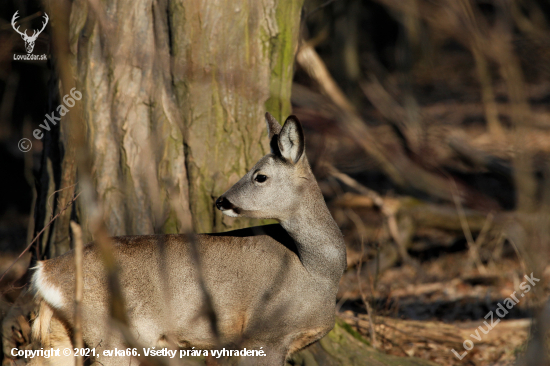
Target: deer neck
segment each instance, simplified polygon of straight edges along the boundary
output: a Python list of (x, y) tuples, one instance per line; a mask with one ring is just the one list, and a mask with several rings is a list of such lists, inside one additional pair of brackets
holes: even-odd
[(286, 220), (281, 220), (280, 224), (294, 240), (302, 263), (310, 273), (321, 276), (335, 283), (337, 286), (340, 279), (346, 266), (346, 249), (342, 234), (336, 223), (332, 217), (325, 203), (319, 188), (316, 183), (312, 189), (314, 196), (301, 202), (299, 209), (292, 217)]

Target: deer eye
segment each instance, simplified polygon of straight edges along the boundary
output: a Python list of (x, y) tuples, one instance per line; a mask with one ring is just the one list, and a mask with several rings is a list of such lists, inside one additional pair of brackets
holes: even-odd
[(267, 180), (267, 176), (265, 175), (259, 174), (253, 179), (257, 182), (262, 183), (266, 181)]

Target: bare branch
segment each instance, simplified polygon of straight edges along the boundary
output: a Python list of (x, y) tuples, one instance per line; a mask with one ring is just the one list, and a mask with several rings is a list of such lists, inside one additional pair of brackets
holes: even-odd
[(78, 193), (60, 212), (53, 217), (50, 221), (36, 236), (31, 242), (18, 257), (8, 268), (2, 275), (0, 278), (0, 282), (2, 281), (5, 276), (17, 261), (22, 258), (22, 257), (32, 246), (37, 240), (44, 231), (60, 216), (64, 211), (70, 207), (75, 200), (79, 197), (81, 193)]
[[(74, 238), (75, 264), (75, 302), (74, 325), (74, 346), (79, 349), (84, 348), (84, 344), (82, 336), (82, 309), (83, 287), (83, 250), (82, 231), (80, 225), (73, 221), (70, 224)], [(80, 366), (83, 365), (83, 356), (79, 351), (79, 355), (75, 359), (76, 366)]]

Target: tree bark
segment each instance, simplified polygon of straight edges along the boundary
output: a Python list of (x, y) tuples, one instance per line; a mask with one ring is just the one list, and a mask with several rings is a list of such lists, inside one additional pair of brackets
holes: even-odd
[(240, 219), (236, 221), (214, 209), (214, 200), (239, 179), (268, 149), (264, 119), (266, 109), (280, 119), (290, 114), (290, 96), (293, 60), (297, 42), (301, 1), (288, 2), (275, 0), (263, 1), (179, 1), (170, 2), (170, 21), (173, 44), (173, 78), (179, 109), (182, 114), (186, 132), (185, 146), (189, 180), (190, 204), (194, 227), (199, 232), (221, 231), (230, 228), (249, 226), (251, 221)]
[[(302, 1), (289, 2), (270, 0), (259, 2), (237, 1), (188, 1), (118, 0), (105, 3), (85, 0), (75, 0), (72, 5), (69, 30), (70, 48), (77, 88), (82, 94), (81, 107), (87, 130), (87, 140), (93, 161), (93, 185), (102, 208), (104, 220), (110, 235), (219, 231), (251, 225), (250, 221), (224, 217), (214, 209), (215, 199), (241, 177), (268, 149), (263, 116), (266, 110), (281, 119), (291, 113), (290, 94)], [(73, 152), (63, 126), (70, 122), (69, 112), (61, 121), (60, 136), (52, 135), (44, 156), (38, 194), (34, 233), (40, 231), (49, 217), (72, 199), (78, 179)], [(72, 210), (67, 210), (46, 232), (40, 245), (42, 256), (49, 257), (60, 255), (69, 249), (69, 221)], [(82, 225), (84, 241), (92, 240), (88, 219), (79, 199), (74, 214)], [(53, 111), (68, 91), (59, 82), (59, 97), (49, 104)], [(44, 208), (48, 199), (53, 208)]]

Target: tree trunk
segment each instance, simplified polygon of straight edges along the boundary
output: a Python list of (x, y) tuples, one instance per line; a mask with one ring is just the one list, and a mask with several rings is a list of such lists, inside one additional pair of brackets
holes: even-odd
[(187, 165), (190, 181), (189, 189), (194, 228), (199, 232), (219, 231), (238, 226), (249, 226), (250, 222), (240, 219), (236, 221), (214, 209), (214, 200), (239, 179), (266, 152), (268, 147), (263, 116), (266, 109), (280, 119), (290, 114), (290, 95), (294, 54), (296, 49), (301, 1), (290, 2), (272, 0), (268, 1), (176, 1), (169, 4), (173, 49), (173, 80), (179, 108), (182, 114), (186, 132), (185, 140)]
[[(289, 115), (293, 59), (296, 50), (302, 1), (288, 2), (269, 0), (263, 2), (233, 1), (186, 1), (118, 0), (105, 3), (76, 0), (72, 5), (69, 31), (70, 47), (77, 88), (82, 94), (81, 105), (87, 128), (87, 140), (93, 161), (93, 184), (102, 207), (105, 223), (111, 235), (173, 233), (191, 230), (198, 232), (220, 231), (250, 225), (251, 221), (226, 218), (214, 209), (214, 200), (241, 177), (268, 150), (263, 114), (267, 110), (280, 119)], [(54, 214), (58, 213), (73, 198), (78, 175), (65, 127), (71, 121), (69, 112), (61, 122), (60, 135), (49, 135), (39, 180), (34, 233), (40, 231)], [(83, 228), (85, 241), (92, 239), (85, 212), (77, 199), (75, 213), (68, 209), (45, 232), (40, 245), (42, 256), (58, 256), (69, 249), (69, 218), (76, 215)], [(68, 92), (59, 82), (60, 97), (51, 101), (50, 108), (53, 112)]]

